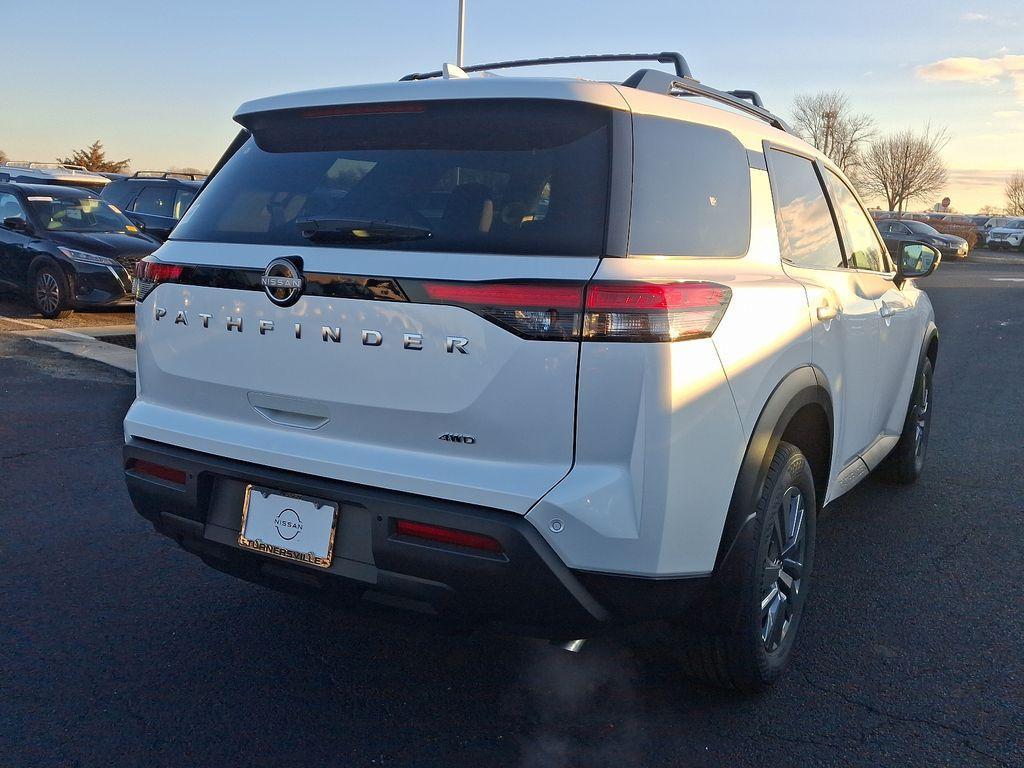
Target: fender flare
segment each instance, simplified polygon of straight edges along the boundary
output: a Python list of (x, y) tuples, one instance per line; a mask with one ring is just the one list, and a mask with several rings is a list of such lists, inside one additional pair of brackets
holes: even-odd
[(807, 405), (819, 405), (824, 411), (829, 422), (830, 438), (834, 431), (834, 416), (832, 400), (823, 374), (814, 367), (807, 365), (791, 371), (776, 387), (768, 398), (755, 425), (742, 461), (731, 500), (715, 564), (715, 581), (727, 588), (743, 575), (731, 567), (733, 553), (753, 535), (753, 523), (756, 516), (755, 509), (773, 457), (783, 434), (797, 412)]

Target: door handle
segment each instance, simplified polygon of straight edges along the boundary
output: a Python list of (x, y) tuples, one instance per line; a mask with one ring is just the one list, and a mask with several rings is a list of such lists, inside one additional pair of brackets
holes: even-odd
[(840, 312), (839, 308), (828, 304), (817, 307), (816, 313), (817, 319), (822, 322), (826, 322), (836, 318), (839, 316)]
[(883, 302), (879, 310), (879, 313), (882, 318), (888, 319), (894, 316), (898, 312), (894, 307)]

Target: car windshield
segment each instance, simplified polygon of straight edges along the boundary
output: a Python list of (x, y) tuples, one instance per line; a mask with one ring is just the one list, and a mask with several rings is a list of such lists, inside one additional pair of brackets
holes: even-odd
[(938, 231), (929, 225), (922, 222), (910, 220), (903, 222), (915, 233), (935, 236), (940, 234)]
[(88, 195), (52, 194), (54, 195), (29, 195), (28, 200), (36, 216), (46, 230), (54, 231), (79, 232), (133, 232), (138, 231), (126, 217), (110, 204), (100, 198)]

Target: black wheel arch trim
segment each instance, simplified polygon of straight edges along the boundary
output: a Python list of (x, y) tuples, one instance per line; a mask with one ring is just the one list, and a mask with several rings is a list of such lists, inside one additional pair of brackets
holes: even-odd
[(747, 445), (734, 488), (715, 563), (715, 582), (726, 589), (742, 576), (730, 567), (732, 556), (742, 542), (752, 536), (756, 505), (773, 457), (782, 436), (798, 411), (809, 405), (819, 405), (824, 412), (829, 425), (830, 453), (834, 424), (833, 405), (825, 377), (816, 367), (808, 365), (793, 370), (776, 386), (763, 407)]

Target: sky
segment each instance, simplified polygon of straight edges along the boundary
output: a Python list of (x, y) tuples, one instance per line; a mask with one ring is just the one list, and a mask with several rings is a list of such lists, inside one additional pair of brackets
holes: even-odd
[[(130, 158), (133, 169), (212, 166), (237, 130), (231, 118), (236, 106), (251, 98), (310, 88), (394, 80), (408, 72), (435, 69), (455, 57), (458, 0), (271, 1), (177, 0), (167, 3), (0, 0), (0, 36), (4, 50), (0, 104), (0, 148), (12, 159), (50, 161), (101, 139), (111, 159)], [(682, 51), (696, 78), (719, 88), (759, 90), (768, 108), (788, 118), (794, 94), (837, 89), (846, 92), (855, 110), (872, 114), (881, 132), (928, 124), (947, 128), (951, 138), (943, 154), (950, 172), (947, 193), (958, 211), (972, 212), (984, 205), (1003, 205), (1003, 180), (1015, 169), (1024, 168), (1024, 15), (1019, 0), (803, 2), (690, 2), (671, 0), (467, 0), (466, 62), (599, 52)], [(553, 69), (545, 73), (622, 80), (640, 65), (622, 64)]]

